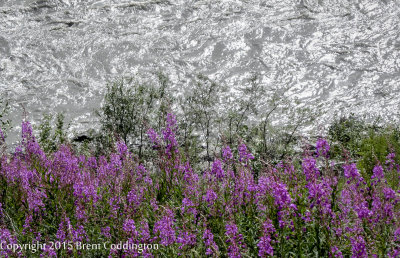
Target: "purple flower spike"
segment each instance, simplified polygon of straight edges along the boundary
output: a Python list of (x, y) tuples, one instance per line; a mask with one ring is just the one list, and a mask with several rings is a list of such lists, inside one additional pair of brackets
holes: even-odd
[(228, 237), (227, 243), (229, 243), (228, 252), (228, 257), (232, 258), (235, 257), (242, 257), (241, 254), (241, 250), (245, 250), (246, 246), (243, 242), (243, 238), (242, 234), (239, 234), (237, 226), (233, 223), (230, 223), (226, 225), (226, 231), (225, 235)]
[(203, 237), (204, 243), (207, 249), (206, 250), (206, 255), (211, 255), (217, 253), (219, 249), (217, 245), (214, 241), (214, 237), (211, 231), (212, 230), (206, 229), (203, 235)]
[(361, 176), (357, 169), (356, 164), (352, 163), (353, 164), (343, 166), (344, 172), (345, 177), (349, 179), (358, 180)]
[(379, 180), (383, 178), (384, 176), (384, 174), (383, 169), (381, 165), (376, 165), (373, 169), (373, 174), (371, 178), (373, 179), (376, 178)]
[(147, 132), (147, 134), (149, 137), (152, 143), (154, 148), (161, 146), (160, 145), (160, 139), (159, 141), (160, 137), (159, 136), (154, 129), (150, 128)]
[(154, 231), (154, 234), (158, 235), (160, 239), (160, 244), (167, 246), (174, 244), (176, 240), (176, 235), (174, 227), (174, 216), (172, 211), (171, 210), (167, 210), (167, 215), (165, 216), (159, 221), (155, 223), (153, 231)]
[(119, 141), (118, 143), (117, 141), (117, 149), (120, 155), (120, 156), (124, 156), (128, 151), (128, 149), (126, 145), (123, 141)]
[(218, 159), (217, 159), (213, 162), (212, 169), (212, 174), (214, 174), (215, 175), (217, 179), (221, 179), (224, 178), (225, 173), (223, 169), (222, 170), (222, 165), (220, 160)]
[(224, 161), (227, 162), (228, 160), (232, 160), (233, 159), (233, 155), (230, 147), (228, 146), (226, 146), (223, 150), (222, 152), (223, 154)]
[(213, 205), (216, 200), (218, 199), (218, 195), (211, 189), (209, 189), (206, 194), (207, 195), (203, 196), (203, 200), (207, 202), (208, 204), (209, 202), (209, 206)]
[(316, 179), (320, 176), (320, 173), (318, 168), (316, 165), (316, 160), (310, 157), (304, 159), (302, 165), (304, 174), (305, 174), (307, 182), (308, 181), (312, 181)]
[(322, 156), (326, 158), (329, 158), (329, 153), (330, 147), (328, 143), (325, 139), (320, 138), (320, 139), (317, 140), (316, 145), (316, 155), (317, 157)]
[(259, 251), (258, 253), (260, 257), (273, 256), (273, 248), (271, 244), (272, 241), (271, 236), (276, 231), (273, 225), (272, 224), (271, 220), (268, 219), (264, 222), (263, 227), (263, 235), (260, 239), (259, 243), (257, 245), (258, 249), (259, 247)]
[(350, 238), (351, 243), (352, 247), (352, 253), (353, 253), (352, 257), (358, 257), (362, 258), (364, 257), (368, 257), (367, 252), (366, 245), (365, 241), (362, 236), (358, 236), (355, 238)]
[(247, 146), (245, 144), (241, 144), (238, 146), (239, 156), (239, 161), (245, 163), (247, 163), (249, 159), (250, 160), (254, 159), (254, 157), (249, 151), (248, 153)]

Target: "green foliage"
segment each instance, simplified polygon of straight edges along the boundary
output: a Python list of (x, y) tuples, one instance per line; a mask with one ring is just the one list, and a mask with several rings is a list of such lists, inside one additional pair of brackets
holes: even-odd
[[(286, 100), (275, 95), (270, 101), (268, 110), (263, 113), (259, 123), (252, 127), (248, 134), (246, 142), (256, 155), (256, 162), (275, 164), (288, 157), (294, 157), (297, 153), (294, 147), (298, 146), (299, 134), (300, 129), (311, 122), (314, 117), (311, 110), (302, 108), (296, 108)], [(282, 121), (283, 125), (272, 125), (271, 120), (274, 115), (280, 115), (288, 117), (287, 121)]]
[[(71, 221), (70, 230), (76, 231), (81, 226), (85, 228), (85, 233), (90, 241), (118, 243), (136, 235), (126, 232), (123, 226), (127, 219), (134, 219), (136, 230), (140, 230), (142, 221), (148, 225), (151, 237), (157, 244), (161, 237), (155, 233), (155, 223), (160, 222), (169, 208), (175, 215), (169, 219), (173, 236), (181, 238), (183, 232), (192, 233), (196, 239), (195, 243), (180, 248), (178, 241), (153, 252), (155, 257), (203, 257), (206, 251), (203, 235), (206, 229), (210, 229), (219, 250), (214, 257), (225, 257), (229, 251), (231, 236), (227, 235), (227, 224), (237, 224), (239, 237), (246, 247), (242, 247), (241, 253), (245, 258), (258, 256), (260, 238), (268, 233), (275, 257), (329, 257), (333, 246), (339, 246), (346, 258), (352, 254), (351, 238), (360, 234), (346, 229), (365, 221), (357, 217), (356, 207), (342, 214), (341, 208), (350, 206), (345, 194), (355, 189), (346, 177), (332, 178), (330, 174), (332, 168), (328, 159), (320, 156), (316, 161), (327, 161), (325, 166), (318, 167), (322, 175), (307, 181), (300, 160), (293, 163), (282, 163), (275, 167), (262, 166), (263, 174), (262, 182), (253, 177), (253, 170), (237, 159), (222, 162), (223, 169), (226, 173), (222, 179), (208, 172), (193, 171), (188, 167), (183, 153), (171, 151), (170, 157), (165, 150), (168, 142), (166, 139), (158, 150), (157, 174), (139, 168), (139, 163), (128, 154), (113, 155), (108, 164), (106, 158), (98, 159), (97, 165), (93, 166), (93, 159), (79, 159), (66, 147), (62, 149), (64, 153), (58, 157), (49, 155), (46, 162), (32, 154), (27, 161), (17, 156), (10, 156), (10, 166), (5, 168), (0, 177), (0, 202), (2, 206), (0, 223), (13, 231), (20, 243), (29, 243), (41, 233), (42, 242), (56, 241), (60, 224), (67, 216)], [(383, 164), (387, 152), (398, 151), (400, 132), (395, 128), (387, 128), (377, 131), (371, 130), (367, 136), (361, 140), (359, 156), (372, 158), (371, 164), (361, 163), (372, 171), (375, 156)], [(383, 257), (393, 245), (393, 232), (397, 227), (397, 219), (387, 223), (389, 216), (380, 221), (378, 226), (365, 224), (361, 230), (366, 234), (365, 240), (373, 244), (374, 251)], [(393, 203), (393, 211), (398, 210), (398, 200), (387, 198), (382, 191), (388, 184), (398, 191), (398, 173), (386, 173), (378, 186), (360, 184), (359, 195), (352, 196), (351, 202), (356, 202), (360, 198), (369, 198), (371, 193), (376, 193), (382, 202)], [(41, 137), (45, 140), (64, 136), (62, 115), (52, 123), (52, 117), (46, 117), (41, 126)], [(57, 251), (58, 256), (102, 257), (109, 254), (106, 249), (69, 252), (63, 249)], [(42, 193), (46, 196), (37, 198), (43, 201), (42, 211), (31, 211), (26, 201), (32, 193)], [(24, 175), (15, 169), (22, 161), (31, 182), (9, 177), (12, 172), (17, 176)], [(286, 128), (289, 133), (281, 135), (285, 141), (294, 135), (295, 126)], [(270, 220), (274, 232), (265, 233), (262, 224)], [(213, 190), (217, 196), (215, 201), (207, 201), (207, 190)], [(110, 226), (110, 238), (101, 232), (106, 226)], [(196, 206), (196, 212), (192, 213), (185, 209)], [(184, 198), (190, 199), (194, 204), (184, 204)], [(27, 225), (26, 221), (32, 213), (33, 218)], [(49, 142), (50, 151), (55, 142)], [(82, 206), (86, 215), (80, 214)], [(53, 134), (52, 124), (56, 127)], [(123, 255), (121, 250), (116, 256)], [(31, 173), (38, 173), (32, 178)], [(346, 217), (342, 221), (341, 214)], [(315, 189), (319, 191), (316, 196)]]
[[(358, 168), (366, 174), (366, 178), (370, 178), (372, 174), (372, 171), (375, 165), (379, 164), (384, 165), (386, 160), (387, 155), (391, 152), (400, 153), (400, 130), (393, 128), (386, 128), (378, 132), (370, 130), (369, 135), (362, 139), (360, 146)], [(398, 163), (398, 157), (397, 160)]]
[(11, 122), (10, 120), (5, 118), (9, 113), (10, 108), (9, 103), (7, 100), (0, 99), (0, 128), (3, 133), (4, 138), (5, 137), (7, 136), (7, 132), (11, 129)]
[(240, 93), (238, 97), (230, 97), (233, 99), (231, 103), (226, 103), (226, 106), (228, 106), (227, 114), (227, 118), (224, 125), (224, 129), (223, 133), (227, 139), (227, 143), (230, 145), (236, 144), (239, 139), (246, 139), (246, 143), (249, 137), (249, 133), (250, 129), (249, 124), (249, 119), (251, 116), (256, 117), (260, 112), (260, 106), (262, 106), (267, 98), (265, 93), (266, 91), (262, 84), (258, 82), (258, 78), (257, 75), (253, 75), (248, 81), (248, 85), (240, 88), (239, 87)]
[(125, 143), (128, 143), (129, 138), (138, 136), (138, 128), (143, 126), (142, 122), (145, 118), (141, 113), (141, 108), (146, 105), (148, 108), (152, 108), (154, 97), (153, 93), (146, 85), (132, 84), (132, 80), (127, 81), (121, 80), (107, 86), (107, 91), (104, 98), (104, 103), (101, 109), (101, 122), (104, 129), (108, 131), (117, 133)]
[(363, 139), (367, 136), (370, 126), (363, 120), (351, 114), (350, 116), (346, 117), (342, 117), (336, 120), (329, 126), (328, 131), (328, 135), (329, 139), (332, 143), (331, 155), (335, 158), (340, 158), (340, 153), (341, 155), (343, 149), (349, 151), (351, 156), (353, 157), (357, 156), (360, 151), (361, 143)]
[[(38, 141), (41, 146), (46, 153), (51, 153), (56, 151), (61, 144), (65, 144), (67, 141), (67, 137), (66, 132), (67, 128), (64, 127), (64, 116), (62, 113), (58, 113), (55, 118), (51, 115), (48, 114), (44, 115), (43, 121), (38, 125), (39, 134)], [(51, 125), (55, 125), (54, 127)]]
[[(376, 122), (372, 123), (369, 123), (362, 119), (358, 118), (351, 114), (349, 117), (342, 117), (332, 123), (328, 130), (328, 135), (331, 142), (332, 140), (331, 151), (332, 158), (341, 159), (343, 150), (347, 150), (347, 157), (342, 157), (348, 159), (353, 159), (358, 161), (357, 165), (364, 175), (367, 180), (371, 177), (374, 166), (378, 164), (385, 165), (387, 155), (392, 152), (396, 153), (400, 153), (400, 132), (398, 128), (387, 125), (383, 127), (379, 127)], [(396, 157), (396, 163), (400, 160)]]
[(183, 115), (184, 119), (180, 126), (183, 130), (183, 141), (185, 147), (189, 153), (193, 153), (199, 150), (198, 142), (199, 136), (193, 136), (197, 134), (204, 138), (205, 146), (204, 146), (206, 154), (205, 159), (210, 160), (210, 155), (212, 140), (216, 138), (215, 132), (216, 132), (215, 128), (218, 120), (219, 120), (218, 109), (220, 102), (220, 98), (223, 87), (210, 79), (204, 75), (200, 74), (196, 78), (194, 86), (188, 94), (182, 98), (180, 103), (184, 114)]
[[(260, 83), (256, 74), (250, 78), (247, 85), (240, 88), (239, 96), (223, 96), (226, 89), (223, 85), (217, 83), (204, 75), (200, 74), (195, 77), (193, 86), (188, 92), (184, 92), (179, 98), (179, 110), (177, 111), (180, 130), (178, 136), (182, 148), (193, 167), (209, 162), (218, 151), (217, 146), (223, 141), (235, 149), (240, 142), (246, 143), (248, 147), (258, 153), (259, 158), (267, 161), (283, 159), (286, 155), (293, 154), (299, 128), (307, 123), (310, 112), (296, 109), (291, 104), (283, 95), (281, 91), (276, 89), (268, 90)], [(158, 86), (136, 82), (132, 78), (120, 80), (108, 85), (102, 107), (98, 113), (102, 127), (99, 133), (92, 135), (96, 155), (101, 155), (112, 149), (116, 140), (121, 139), (126, 143), (130, 150), (137, 154), (142, 159), (152, 154), (145, 135), (147, 128), (151, 127), (159, 131), (164, 127), (165, 115), (172, 108), (174, 100), (170, 94), (168, 78), (163, 73), (158, 73)], [(271, 125), (273, 118), (284, 113), (289, 118), (286, 125), (278, 127)], [(84, 148), (86, 153), (88, 148)]]
[(168, 82), (168, 78), (161, 73), (158, 73), (159, 87), (148, 84), (136, 82), (133, 78), (123, 79), (107, 85), (106, 92), (102, 106), (98, 113), (102, 127), (100, 134), (96, 136), (97, 148), (101, 152), (106, 149), (110, 149), (116, 139), (122, 139), (130, 149), (135, 151), (141, 159), (145, 148), (147, 145), (147, 139), (145, 134), (148, 127), (151, 126), (158, 129), (163, 126), (164, 117), (172, 101), (172, 99), (167, 92)]

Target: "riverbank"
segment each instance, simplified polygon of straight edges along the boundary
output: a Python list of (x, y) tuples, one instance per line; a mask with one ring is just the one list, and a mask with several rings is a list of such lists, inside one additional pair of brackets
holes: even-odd
[[(346, 160), (340, 167), (334, 167), (334, 147), (324, 139), (320, 139), (299, 158), (288, 156), (283, 162), (256, 167), (258, 153), (252, 152), (243, 142), (233, 149), (224, 142), (221, 147), (221, 153), (215, 156), (206, 170), (196, 170), (178, 139), (178, 123), (174, 115), (167, 113), (165, 125), (160, 132), (150, 128), (144, 134), (151, 147), (154, 156), (144, 155), (140, 161), (138, 153), (132, 153), (122, 140), (117, 141), (108, 154), (98, 157), (76, 153), (69, 143), (58, 145), (56, 152), (46, 153), (38, 143), (29, 122), (23, 122), (21, 145), (13, 154), (1, 154), (0, 183), (2, 191), (0, 198), (0, 239), (2, 244), (1, 255), (22, 257), (107, 256), (113, 257), (142, 255), (148, 257), (166, 256), (255, 257), (297, 255), (327, 257), (357, 256), (362, 257), (375, 255), (395, 257), (399, 255), (400, 233), (400, 167), (397, 153), (390, 152), (383, 163), (377, 161), (371, 168)], [(146, 160), (152, 160), (153, 167), (146, 167)], [(44, 246), (36, 250), (25, 247), (34, 246)], [(117, 248), (119, 244), (126, 243), (127, 248)], [(25, 249), (13, 248), (23, 244)], [(96, 247), (82, 250), (82, 246)], [(348, 151), (344, 151), (343, 156), (349, 155)]]

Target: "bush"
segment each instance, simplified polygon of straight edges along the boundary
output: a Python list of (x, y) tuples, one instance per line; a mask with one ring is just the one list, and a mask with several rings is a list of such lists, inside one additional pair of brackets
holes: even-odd
[(150, 126), (155, 126), (160, 127), (163, 119), (170, 103), (170, 98), (166, 91), (168, 84), (168, 78), (159, 72), (158, 76), (161, 87), (156, 87), (152, 85), (137, 82), (132, 78), (120, 80), (108, 85), (102, 106), (98, 113), (102, 127), (100, 134), (96, 136), (99, 153), (110, 148), (114, 144), (116, 140), (120, 139), (141, 158), (146, 147), (145, 135), (146, 129)]
[[(178, 107), (173, 105), (174, 101), (168, 88), (168, 78), (160, 72), (158, 75), (159, 87), (148, 84), (139, 83), (129, 79), (121, 80), (108, 85), (101, 110), (98, 112), (102, 126), (100, 132), (88, 138), (93, 138), (97, 156), (104, 154), (106, 150), (111, 150), (119, 138), (125, 142), (130, 150), (137, 154), (140, 159), (151, 154), (151, 148), (144, 140), (143, 135), (149, 126), (159, 130), (164, 125), (165, 113), (175, 107), (178, 111), (180, 133), (177, 135), (188, 158), (194, 167), (201, 166), (210, 162), (215, 155), (220, 152), (219, 145), (223, 142), (234, 147), (245, 141), (251, 149), (256, 150), (260, 159), (276, 162), (293, 153), (297, 138), (296, 132), (309, 121), (310, 114), (303, 111), (296, 110), (282, 95), (278, 90), (267, 91), (258, 81), (258, 76), (251, 77), (247, 86), (240, 88), (241, 96), (222, 96), (226, 88), (202, 74), (197, 75), (194, 80), (193, 88), (179, 96)], [(272, 117), (280, 114), (285, 114), (289, 116), (287, 125), (278, 128), (270, 124)], [(252, 119), (261, 121), (258, 125)]]
[(7, 133), (11, 128), (11, 122), (10, 120), (5, 118), (9, 113), (10, 108), (9, 103), (7, 100), (0, 99), (0, 127), (2, 134), (2, 138), (6, 138), (7, 137)]
[[(388, 153), (400, 153), (400, 130), (396, 127), (392, 127), (391, 125), (381, 126), (377, 126), (376, 123), (369, 123), (352, 115), (348, 117), (343, 117), (333, 122), (329, 128), (328, 133), (330, 140), (334, 142), (331, 152), (332, 158), (339, 159), (343, 158), (356, 160), (358, 167), (366, 178), (370, 178), (373, 168), (378, 164), (385, 164)], [(396, 157), (396, 163), (400, 160)], [(346, 153), (342, 152), (346, 149)], [(341, 154), (345, 154), (344, 158)]]
[[(64, 128), (64, 116), (62, 113), (58, 113), (54, 120), (52, 115), (44, 115), (43, 121), (38, 125), (39, 135), (38, 142), (46, 153), (52, 153), (56, 151), (59, 146), (67, 142), (67, 137), (66, 132), (67, 128)], [(54, 127), (51, 125), (55, 125)]]
[[(367, 136), (361, 140), (358, 156), (359, 156), (358, 168), (368, 174), (364, 175), (369, 178), (375, 165), (379, 164), (384, 165), (386, 161), (387, 157), (389, 153), (400, 153), (400, 131), (397, 129), (391, 128), (387, 128), (377, 133), (371, 130)], [(400, 160), (396, 157), (396, 163)]]
[(196, 155), (201, 155), (204, 153), (199, 153), (199, 140), (203, 139), (204, 146), (203, 147), (205, 151), (204, 156), (199, 158), (208, 161), (211, 159), (211, 149), (213, 144), (215, 146), (218, 137), (217, 124), (220, 118), (218, 110), (220, 107), (220, 98), (223, 88), (220, 84), (218, 84), (206, 76), (199, 73), (196, 78), (194, 85), (190, 92), (185, 95), (181, 101), (181, 108), (184, 112), (183, 115), (184, 119), (180, 126), (183, 130), (183, 142), (189, 153), (196, 153)]
[(368, 136), (368, 131), (372, 130), (372, 127), (368, 125), (365, 121), (354, 116), (355, 115), (351, 115), (347, 117), (342, 117), (335, 121), (329, 126), (328, 131), (328, 137), (333, 143), (331, 154), (332, 153), (333, 157), (342, 158), (338, 155), (342, 154), (343, 149), (348, 150), (350, 153), (351, 157), (356, 157), (359, 155), (361, 144), (363, 139)]

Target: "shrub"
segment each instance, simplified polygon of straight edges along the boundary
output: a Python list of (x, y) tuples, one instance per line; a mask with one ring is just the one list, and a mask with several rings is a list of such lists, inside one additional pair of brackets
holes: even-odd
[(141, 159), (145, 148), (145, 135), (146, 129), (150, 126), (156, 126), (161, 127), (163, 119), (170, 103), (170, 98), (166, 91), (168, 84), (168, 78), (164, 75), (160, 73), (158, 75), (160, 87), (153, 86), (153, 85), (136, 82), (133, 78), (126, 79), (122, 79), (108, 85), (102, 106), (98, 113), (102, 127), (100, 135), (96, 137), (98, 145), (97, 149), (104, 150), (109, 149), (119, 137), (131, 150), (135, 151)]
[(10, 120), (5, 118), (9, 113), (10, 108), (9, 103), (7, 100), (0, 99), (0, 128), (2, 132), (3, 136), (1, 137), (5, 138), (7, 137), (7, 133), (11, 128), (11, 122)]
[[(67, 137), (66, 132), (67, 128), (64, 128), (64, 116), (62, 113), (58, 113), (54, 120), (52, 115), (45, 115), (42, 122), (38, 125), (39, 134), (39, 138), (38, 140), (43, 149), (47, 153), (51, 153), (56, 151), (59, 146), (67, 142)], [(56, 125), (53, 127), (52, 125)]]
[[(373, 168), (378, 164), (385, 164), (388, 153), (399, 153), (400, 149), (400, 132), (398, 128), (390, 125), (383, 126), (379, 126), (375, 123), (368, 123), (365, 121), (352, 115), (348, 117), (343, 117), (333, 122), (328, 129), (328, 133), (330, 140), (334, 142), (331, 152), (332, 158), (339, 159), (341, 158), (357, 160), (358, 167), (362, 172), (366, 178), (370, 178)], [(342, 157), (343, 150), (346, 150), (346, 157)], [(398, 157), (395, 157), (397, 163), (399, 161)]]
[(332, 148), (332, 152), (333, 157), (341, 158), (338, 155), (342, 153), (343, 149), (349, 150), (351, 157), (356, 157), (359, 155), (361, 144), (363, 138), (367, 137), (370, 126), (363, 120), (354, 116), (355, 115), (351, 115), (347, 117), (342, 117), (336, 120), (329, 126), (328, 131), (328, 136), (330, 140), (334, 143)]
[[(358, 154), (360, 156), (358, 164), (359, 169), (368, 173), (370, 173), (365, 176), (369, 178), (372, 174), (371, 173), (375, 165), (380, 164), (382, 165), (385, 164), (387, 157), (389, 153), (400, 153), (400, 130), (393, 128), (386, 128), (377, 133), (371, 129), (369, 133), (366, 137), (361, 140), (361, 142)], [(397, 163), (399, 161), (398, 157), (394, 157)]]
[[(213, 81), (205, 75), (199, 74), (196, 78), (194, 85), (190, 92), (186, 94), (182, 100), (181, 98), (181, 106), (184, 113), (183, 115), (185, 119), (181, 125), (184, 130), (184, 143), (187, 147), (185, 148), (193, 148), (192, 152), (198, 150), (198, 138), (203, 138), (205, 153), (204, 159), (208, 162), (211, 158), (211, 147), (217, 138), (216, 125), (220, 118), (218, 114), (218, 108), (220, 108), (220, 97), (223, 89), (221, 85)], [(201, 137), (197, 137), (192, 134), (197, 134)]]

